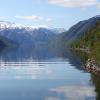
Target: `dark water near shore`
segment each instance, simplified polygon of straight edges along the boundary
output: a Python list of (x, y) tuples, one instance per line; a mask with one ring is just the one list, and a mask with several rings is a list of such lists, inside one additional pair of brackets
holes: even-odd
[(64, 51), (52, 51), (48, 49), (44, 48), (34, 50), (23, 48), (25, 49), (6, 50), (1, 52), (0, 55), (0, 100), (100, 100), (100, 81), (99, 77), (98, 77), (86, 72), (81, 66), (82, 62), (82, 60), (77, 56), (70, 51), (62, 52)]

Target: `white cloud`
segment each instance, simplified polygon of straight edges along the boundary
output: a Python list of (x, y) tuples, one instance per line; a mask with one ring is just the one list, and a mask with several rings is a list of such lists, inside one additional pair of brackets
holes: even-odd
[[(38, 23), (34, 23), (37, 25), (31, 26), (29, 27), (37, 27), (35, 28), (41, 27), (45, 27), (46, 28), (52, 24), (53, 20), (49, 17), (39, 16), (33, 15), (31, 16), (15, 16), (16, 19), (26, 20), (24, 21), (28, 20), (29, 21), (34, 21), (38, 22)], [(42, 23), (38, 25), (39, 22)]]
[(38, 21), (36, 20), (41, 20), (49, 22), (53, 21), (52, 20), (51, 18), (47, 18), (46, 16), (46, 18), (44, 17), (32, 15), (33, 16), (15, 16), (15, 18), (20, 19), (29, 20)]
[(81, 8), (85, 7), (92, 6), (96, 5), (98, 1), (96, 0), (85, 0), (87, 1), (83, 0), (49, 0), (47, 1), (51, 4), (54, 4), (59, 6), (68, 7), (73, 7), (71, 8), (76, 7), (83, 7)]
[(33, 16), (16, 16), (14, 17), (18, 19), (31, 20), (39, 20), (44, 19), (40, 16), (36, 16), (32, 15)]

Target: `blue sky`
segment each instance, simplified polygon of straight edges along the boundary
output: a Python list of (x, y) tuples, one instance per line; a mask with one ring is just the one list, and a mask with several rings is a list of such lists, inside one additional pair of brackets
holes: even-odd
[(8, 21), (13, 22), (19, 24), (29, 25), (38, 26), (46, 26), (53, 27), (62, 28), (62, 27), (67, 29), (71, 26), (78, 22), (79, 21), (90, 18), (91, 17), (98, 15), (100, 15), (100, 4), (99, 0), (0, 0), (0, 20), (4, 21)]

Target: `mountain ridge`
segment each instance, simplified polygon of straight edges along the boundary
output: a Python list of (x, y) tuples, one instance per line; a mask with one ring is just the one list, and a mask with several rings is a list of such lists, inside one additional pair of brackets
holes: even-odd
[(85, 32), (91, 28), (95, 27), (96, 23), (96, 22), (100, 20), (100, 16), (98, 15), (96, 16), (86, 20), (81, 21), (74, 25), (65, 33), (64, 32), (65, 36), (64, 36), (67, 41), (67, 39), (72, 40), (79, 39), (80, 37), (84, 35)]
[(29, 47), (34, 47), (38, 45), (40, 46), (41, 45), (45, 45), (43, 44), (47, 45), (50, 40), (52, 40), (52, 38), (59, 34), (63, 31), (65, 30), (61, 28), (60, 29), (56, 28), (57, 29), (46, 28), (42, 27), (34, 28), (26, 26), (17, 26), (16, 24), (9, 22), (4, 21), (0, 21), (0, 36), (4, 37), (16, 43), (20, 46), (22, 47), (25, 46), (23, 47), (31, 46)]

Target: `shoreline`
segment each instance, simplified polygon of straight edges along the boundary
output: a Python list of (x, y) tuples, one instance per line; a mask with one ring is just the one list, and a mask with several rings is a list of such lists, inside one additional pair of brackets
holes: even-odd
[(88, 53), (90, 53), (90, 50), (89, 49), (79, 48), (70, 48), (70, 50), (80, 51)]
[(98, 63), (97, 64), (95, 60), (91, 60), (89, 58), (85, 65), (85, 68), (87, 71), (99, 76), (100, 76), (100, 65)]

